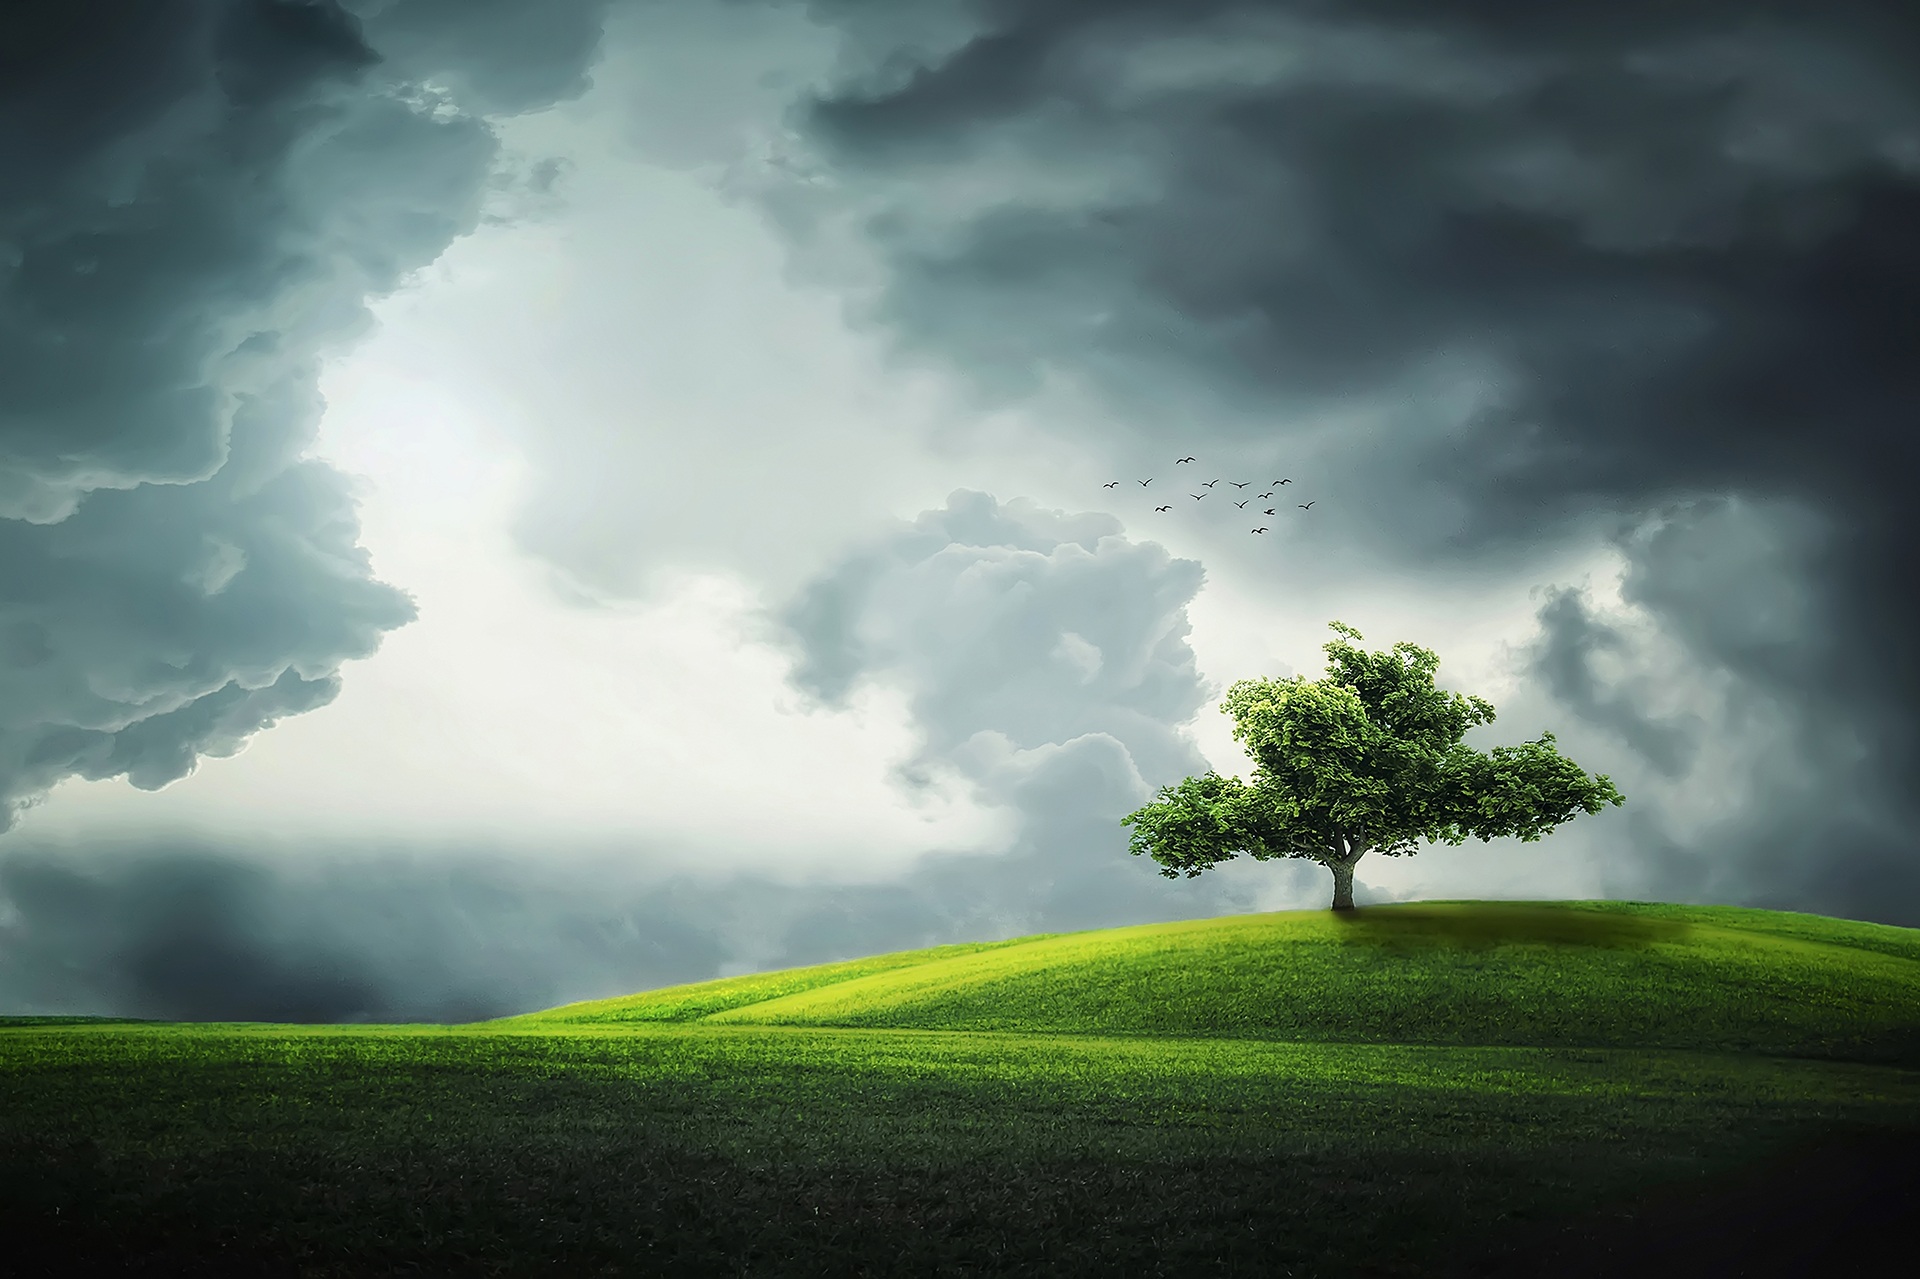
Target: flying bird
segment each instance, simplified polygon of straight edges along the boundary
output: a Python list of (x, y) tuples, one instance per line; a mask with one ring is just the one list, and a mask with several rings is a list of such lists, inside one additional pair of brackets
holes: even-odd
[(1207, 482), (1202, 486), (1206, 488), (1210, 488), (1217, 484), (1220, 480), (1216, 479), (1215, 480)]
[(1101, 487), (1109, 489), (1117, 486), (1118, 481), (1114, 481), (1105, 484)]
[(1200, 500), (1204, 498), (1205, 494), (1189, 494), (1196, 500)]
[(1273, 508), (1268, 508), (1262, 513), (1269, 515), (1274, 515), (1278, 512)]
[(1291, 482), (1290, 478), (1285, 479), (1281, 479), (1273, 482), (1276, 487), (1287, 484)]
[(1260, 534), (1270, 530), (1265, 527), (1262, 527), (1251, 530), (1251, 533)]
[(1198, 460), (1193, 456), (1187, 456), (1187, 457), (1176, 459), (1176, 464), (1190, 463)]
[(1275, 495), (1272, 491), (1258, 495), (1263, 499), (1270, 499)]
[(1250, 486), (1250, 482), (1233, 482), (1233, 487), (1246, 487)]
[(1156, 512), (1164, 512), (1169, 511), (1173, 508), (1169, 505), (1163, 505), (1155, 508)]
[(1142, 480), (1136, 481), (1143, 487), (1151, 483), (1151, 478), (1146, 480)]
[(1310, 509), (1311, 505), (1313, 505), (1313, 501), (1309, 501), (1308, 503), (1300, 504), (1299, 509), (1305, 510)]
[(1239, 508), (1244, 509), (1248, 505), (1247, 501), (1236, 502), (1235, 505)]

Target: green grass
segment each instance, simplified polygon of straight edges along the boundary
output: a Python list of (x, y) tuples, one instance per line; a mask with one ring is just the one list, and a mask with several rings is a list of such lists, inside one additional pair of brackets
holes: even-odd
[(1660, 1193), (1828, 1132), (1920, 1129), (1920, 932), (1794, 914), (1612, 903), (1426, 903), (1187, 922), (953, 947), (703, 983), (457, 1028), (55, 1023), (0, 1025), (0, 1224), (27, 1267), (138, 1257), (159, 1272), (220, 1263), (302, 1275), (430, 1271), (732, 1274), (1442, 1274), (1594, 1204)]
[(1662, 1048), (1755, 1052), (1920, 1064), (1920, 1020), (1914, 1015), (1920, 944), (1914, 930), (1765, 911), (1604, 903), (1423, 903), (1369, 908), (1345, 917), (1326, 911), (1249, 915), (1020, 939), (990, 947), (954, 947), (679, 987), (551, 1010), (498, 1025), (608, 1025), (647, 1021), (1299, 1040), (1338, 1042)]
[[(1041, 936), (997, 942), (951, 945), (887, 954), (838, 963), (727, 978), (610, 999), (574, 1003), (530, 1016), (542, 1022), (602, 1023), (689, 1020), (858, 978), (1040, 940)], [(502, 1019), (497, 1025), (521, 1019)]]

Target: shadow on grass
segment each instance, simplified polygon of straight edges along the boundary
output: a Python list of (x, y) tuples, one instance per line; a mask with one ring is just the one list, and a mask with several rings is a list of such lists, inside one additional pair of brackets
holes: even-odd
[(1442, 944), (1482, 949), (1504, 944), (1576, 945), (1611, 948), (1635, 948), (1686, 938), (1693, 926), (1682, 920), (1521, 904), (1472, 903), (1459, 905), (1437, 904), (1372, 906), (1333, 913), (1351, 944), (1405, 948)]
[[(887, 1164), (758, 1166), (673, 1148), (355, 1150), (349, 1159), (314, 1150), (211, 1149), (190, 1164), (115, 1160), (95, 1141), (68, 1137), (0, 1144), (0, 1221), (8, 1229), (10, 1273), (28, 1279), (105, 1271), (151, 1275), (441, 1273), (834, 1276), (1103, 1275), (1502, 1279), (1878, 1273), (1905, 1248), (1920, 1199), (1920, 1132), (1866, 1129), (1813, 1136), (1747, 1166), (1702, 1167), (1680, 1182), (1655, 1176), (1625, 1195), (1621, 1175), (1579, 1216), (1524, 1201), (1514, 1218), (1493, 1222), (1471, 1186), (1518, 1191), (1528, 1168), (1420, 1156), (1161, 1159), (1135, 1166), (1092, 1159), (954, 1169)], [(1578, 1175), (1543, 1163), (1533, 1174)]]
[(1920, 1130), (1857, 1128), (1807, 1140), (1750, 1165), (1606, 1205), (1583, 1217), (1545, 1223), (1460, 1273), (1492, 1279), (1529, 1279), (1542, 1274), (1564, 1279), (1594, 1279), (1614, 1275), (1737, 1275), (1749, 1278), (1880, 1272), (1888, 1259), (1912, 1252), (1912, 1224), (1920, 1214)]

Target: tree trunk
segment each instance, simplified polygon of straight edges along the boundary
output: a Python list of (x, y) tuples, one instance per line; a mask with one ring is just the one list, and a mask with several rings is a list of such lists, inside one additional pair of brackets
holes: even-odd
[(1330, 859), (1324, 863), (1332, 871), (1334, 878), (1334, 890), (1332, 908), (1337, 911), (1355, 909), (1352, 890), (1353, 886), (1353, 870), (1358, 857), (1343, 859)]

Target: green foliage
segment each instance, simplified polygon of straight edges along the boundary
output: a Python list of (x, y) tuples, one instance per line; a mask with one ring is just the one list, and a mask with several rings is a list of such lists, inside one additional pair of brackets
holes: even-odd
[(1319, 679), (1243, 680), (1232, 685), (1221, 707), (1256, 766), (1250, 783), (1211, 772), (1160, 789), (1154, 802), (1127, 816), (1130, 854), (1152, 856), (1167, 877), (1192, 876), (1245, 852), (1258, 860), (1300, 856), (1347, 867), (1369, 850), (1392, 856), (1412, 853), (1421, 840), (1451, 843), (1510, 836), (1531, 842), (1579, 812), (1595, 813), (1625, 800), (1605, 775), (1590, 777), (1556, 750), (1553, 735), (1483, 753), (1463, 743), (1468, 729), (1494, 721), (1494, 707), (1482, 698), (1444, 691), (1435, 686), (1436, 654), (1404, 641), (1383, 653), (1357, 648), (1360, 632), (1336, 620), (1326, 675)]

